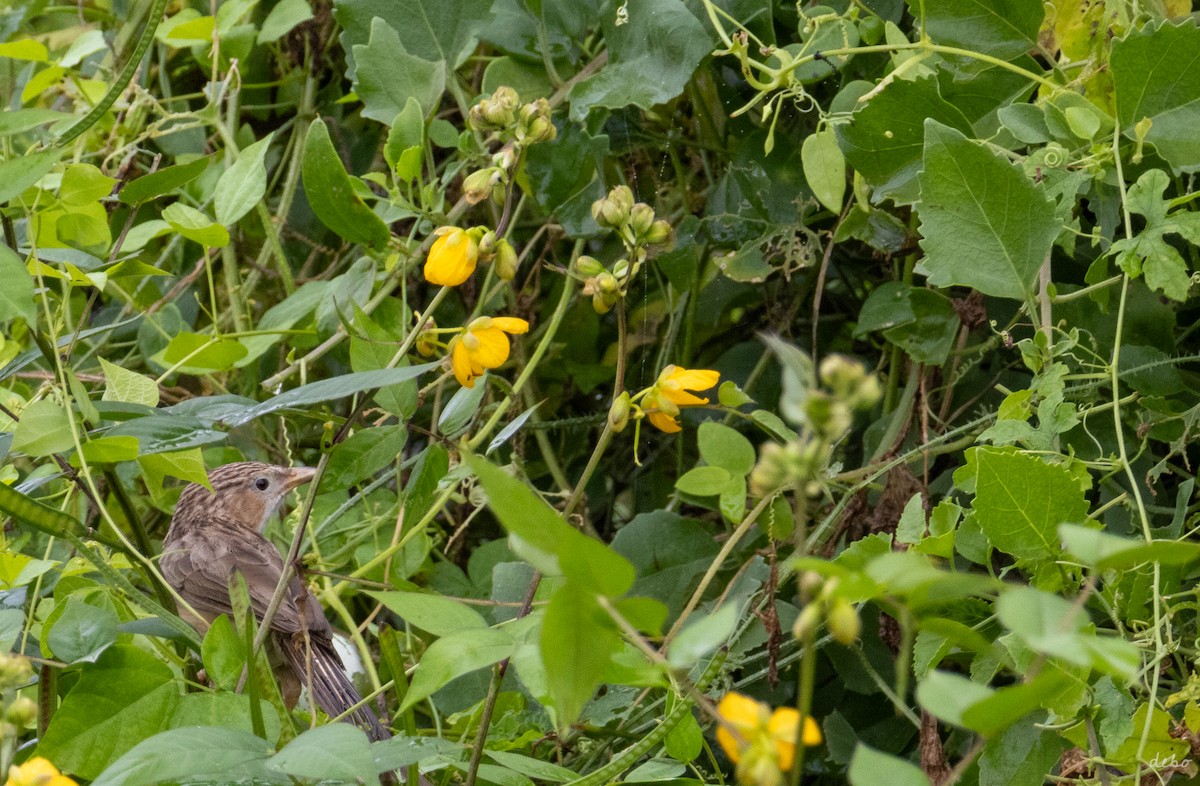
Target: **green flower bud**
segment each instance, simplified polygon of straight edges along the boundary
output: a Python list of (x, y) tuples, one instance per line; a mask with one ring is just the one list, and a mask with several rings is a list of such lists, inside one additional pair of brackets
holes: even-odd
[(556, 138), (557, 130), (553, 123), (549, 119), (538, 117), (531, 121), (525, 136), (525, 141), (532, 144), (539, 142), (550, 141)]
[(6, 713), (6, 719), (18, 727), (30, 727), (36, 722), (38, 709), (36, 702), (26, 697), (18, 696), (10, 705)]
[(28, 659), (21, 655), (10, 653), (0, 653), (0, 690), (21, 687), (33, 679), (34, 671)]
[(623, 281), (628, 277), (630, 270), (629, 260), (621, 259), (614, 263), (612, 273), (618, 280)]
[(814, 571), (805, 571), (798, 577), (799, 590), (802, 600), (807, 601), (816, 596), (821, 590), (825, 583), (825, 578), (820, 574)]
[(501, 239), (496, 245), (495, 268), (497, 276), (502, 280), (510, 281), (515, 277), (518, 267), (518, 258), (514, 248), (506, 239)]
[(625, 390), (621, 395), (614, 400), (609, 410), (608, 419), (611, 428), (613, 432), (618, 433), (622, 432), (626, 427), (630, 415), (631, 405), (630, 394)]
[(792, 472), (789, 460), (784, 447), (775, 442), (766, 442), (761, 446), (759, 459), (751, 471), (749, 477), (749, 489), (754, 496), (762, 497), (786, 485), (791, 478)]
[(478, 251), (480, 255), (489, 255), (494, 253), (497, 241), (497, 238), (494, 231), (486, 230), (478, 240)]
[(507, 128), (516, 121), (516, 110), (519, 104), (519, 97), (514, 89), (507, 86), (500, 86), (493, 92), (492, 96), (481, 100), (471, 108), (468, 114), (468, 121), (472, 128), (479, 130), (490, 130)]
[(581, 255), (575, 261), (574, 266), (577, 273), (586, 277), (593, 277), (597, 276), (605, 271), (604, 266), (597, 260), (592, 257), (585, 255)]
[(671, 225), (665, 220), (660, 219), (653, 222), (645, 234), (645, 243), (655, 245), (665, 243), (670, 237), (671, 229)]
[(630, 227), (637, 238), (644, 239), (649, 231), (655, 219), (655, 215), (653, 210), (648, 204), (639, 202), (632, 206), (630, 213)]
[(815, 633), (821, 622), (821, 608), (819, 603), (809, 603), (803, 608), (793, 624), (791, 632), (794, 638), (801, 641), (805, 640)]
[(845, 645), (849, 645), (858, 640), (862, 629), (861, 621), (857, 611), (849, 602), (840, 598), (834, 601), (827, 617), (827, 625), (830, 633), (836, 641)]
[(500, 171), (495, 168), (485, 168), (473, 172), (464, 179), (463, 184), (464, 197), (469, 204), (478, 204), (491, 196), (493, 184), (499, 179)]
[(597, 291), (592, 296), (592, 305), (597, 314), (605, 314), (610, 311), (620, 298), (619, 295), (606, 293)]
[(596, 277), (598, 290), (602, 293), (609, 294), (615, 294), (620, 292), (620, 283), (614, 275), (605, 271)]

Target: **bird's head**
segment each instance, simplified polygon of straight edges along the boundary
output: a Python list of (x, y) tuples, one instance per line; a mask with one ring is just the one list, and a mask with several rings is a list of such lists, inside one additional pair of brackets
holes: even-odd
[(315, 474), (315, 469), (302, 467), (290, 468), (257, 462), (240, 462), (222, 466), (207, 473), (213, 490), (209, 490), (198, 484), (189, 484), (182, 493), (176, 508), (176, 518), (183, 512), (195, 513), (201, 511), (235, 520), (249, 528), (260, 531), (291, 490), (310, 481)]

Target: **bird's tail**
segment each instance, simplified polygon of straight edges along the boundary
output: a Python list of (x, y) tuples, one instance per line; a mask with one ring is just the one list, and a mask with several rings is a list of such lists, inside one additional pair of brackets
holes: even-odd
[[(312, 645), (306, 648), (303, 633), (277, 635), (276, 640), (285, 659), (302, 684), (310, 689), (310, 699), (331, 717), (339, 716), (362, 702), (362, 698), (349, 679), (340, 659), (329, 643), (309, 639)], [(368, 705), (362, 704), (346, 716), (345, 720), (363, 729), (373, 741), (388, 739), (392, 736)]]

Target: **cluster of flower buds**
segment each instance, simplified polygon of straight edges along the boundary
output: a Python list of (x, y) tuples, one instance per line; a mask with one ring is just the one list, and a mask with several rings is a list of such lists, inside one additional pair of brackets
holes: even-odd
[(492, 156), (492, 165), (470, 172), (463, 181), (464, 198), (472, 205), (489, 198), (499, 202), (503, 201), (505, 188), (524, 148), (535, 143), (553, 140), (558, 133), (551, 119), (551, 107), (545, 97), (522, 105), (516, 91), (510, 87), (500, 85), (490, 97), (482, 99), (468, 111), (468, 125), (476, 131), (496, 134), (504, 144)]
[(622, 185), (612, 189), (607, 197), (592, 203), (592, 214), (599, 227), (616, 231), (626, 249), (626, 255), (613, 264), (611, 270), (593, 257), (580, 255), (575, 264), (575, 272), (584, 282), (583, 293), (592, 297), (593, 306), (597, 313), (607, 313), (626, 294), (629, 284), (646, 258), (646, 246), (663, 244), (670, 238), (670, 226), (667, 221), (656, 218), (654, 211), (647, 203), (635, 202), (631, 189)]
[(37, 719), (37, 704), (29, 698), (15, 695), (17, 690), (29, 684), (33, 677), (33, 669), (28, 659), (21, 655), (13, 653), (0, 653), (0, 699), (3, 703), (3, 718), (0, 722), (0, 741), (7, 745), (19, 735), (21, 729), (33, 726)]
[(819, 366), (818, 375), (823, 388), (809, 391), (803, 402), (804, 423), (807, 428), (802, 436), (784, 445), (768, 442), (761, 447), (759, 459), (749, 476), (750, 490), (756, 495), (763, 496), (784, 488), (800, 489), (810, 497), (819, 496), (822, 485), (822, 474), (829, 461), (834, 443), (850, 429), (855, 411), (868, 410), (877, 403), (882, 394), (878, 379), (867, 371), (861, 363), (841, 355), (829, 355)]
[(496, 274), (501, 280), (510, 281), (515, 277), (518, 266), (518, 259), (515, 249), (506, 238), (497, 238), (494, 232), (489, 230), (483, 234), (479, 242), (480, 259), (484, 262), (491, 262), (494, 266)]
[(861, 620), (855, 607), (845, 598), (838, 594), (839, 580), (835, 577), (827, 579), (811, 570), (800, 576), (800, 595), (804, 606), (793, 625), (792, 632), (795, 638), (802, 641), (813, 635), (823, 620), (833, 639), (845, 645), (850, 645), (860, 637), (862, 628)]
[(612, 189), (607, 197), (592, 203), (592, 216), (600, 227), (616, 231), (629, 248), (660, 244), (668, 241), (670, 234), (670, 224), (665, 220), (657, 219), (653, 210), (647, 203), (635, 202), (631, 189), (622, 185)]

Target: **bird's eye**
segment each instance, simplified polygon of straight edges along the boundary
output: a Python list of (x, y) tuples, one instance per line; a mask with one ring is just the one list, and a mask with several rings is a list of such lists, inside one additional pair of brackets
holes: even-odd
[(264, 477), (260, 477), (255, 480), (254, 483), (255, 488), (261, 491), (265, 491), (269, 488), (270, 484), (269, 480)]

